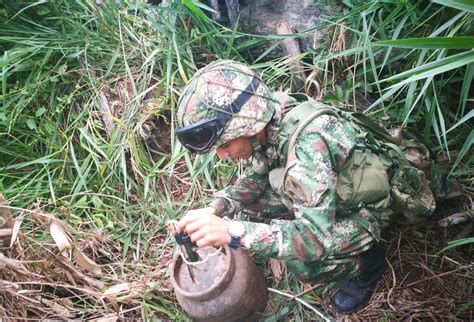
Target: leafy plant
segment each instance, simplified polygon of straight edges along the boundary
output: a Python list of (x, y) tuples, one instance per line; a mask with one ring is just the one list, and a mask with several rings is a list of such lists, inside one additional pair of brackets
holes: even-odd
[(450, 242), (449, 242), (447, 246), (440, 250), (439, 254), (453, 248), (458, 247), (462, 245), (473, 243), (474, 243), (474, 237), (469, 237), (471, 238), (466, 238), (457, 240)]
[[(77, 294), (63, 287), (69, 280), (63, 270), (56, 267), (58, 258), (50, 232), (28, 215), (48, 212), (72, 231), (71, 244), (87, 242), (90, 257), (103, 265), (103, 276), (94, 276), (98, 282), (116, 283), (119, 278), (136, 282), (155, 277), (157, 283), (139, 298), (130, 298), (127, 314), (136, 317), (152, 319), (163, 316), (178, 320), (185, 318), (171, 296), (157, 291), (165, 273), (154, 271), (160, 260), (169, 262), (173, 246), (164, 226), (167, 220), (176, 218), (191, 207), (206, 204), (214, 191), (228, 185), (239, 172), (239, 166), (219, 161), (213, 156), (189, 156), (174, 137), (175, 109), (180, 90), (197, 69), (218, 58), (248, 60), (270, 86), (286, 88), (295, 80), (294, 63), (301, 62), (308, 73), (307, 93), (330, 102), (352, 108), (363, 108), (375, 117), (388, 116), (403, 125), (421, 125), (426, 140), (436, 142), (435, 152), (460, 150), (452, 166), (452, 174), (462, 175), (467, 189), (472, 189), (472, 106), (471, 88), (473, 74), (472, 5), (469, 1), (345, 1), (345, 12), (314, 28), (327, 36), (320, 47), (296, 57), (286, 57), (269, 61), (265, 56), (286, 37), (249, 35), (217, 24), (209, 18), (211, 9), (198, 0), (167, 1), (167, 5), (154, 6), (141, 1), (106, 1), (102, 4), (84, 0), (32, 1), (5, 1), (0, 11), (0, 189), (18, 218), (25, 218), (18, 241), (25, 251), (18, 255), (43, 291), (41, 301), (57, 294), (70, 296), (71, 302), (66, 303), (73, 319), (97, 318), (94, 293)], [(303, 308), (276, 301), (281, 316), (291, 313), (302, 321), (312, 317)], [(252, 61), (248, 54), (253, 47), (274, 41), (270, 48)], [(294, 279), (284, 277), (283, 286), (296, 293), (304, 290)], [(45, 318), (60, 316), (33, 307), (30, 312)], [(105, 290), (89, 284), (79, 277), (77, 282), (100, 293)], [(108, 303), (102, 308), (105, 313), (116, 313), (116, 306)], [(14, 301), (9, 308), (21, 310), (22, 306)], [(139, 313), (130, 313), (134, 306), (140, 308)], [(305, 36), (305, 30), (291, 37)], [(37, 277), (47, 273), (48, 280)], [(57, 278), (52, 287), (50, 278)]]
[[(422, 125), (424, 139), (429, 144), (434, 137), (438, 145), (431, 148), (436, 153), (445, 152), (450, 159), (452, 150), (460, 149), (463, 153), (458, 154), (451, 171), (455, 172), (465, 154), (471, 148), (469, 107), (472, 103), (469, 98), (473, 75), (474, 49), (472, 16), (473, 4), (467, 1), (434, 1), (442, 5), (420, 1), (409, 1), (397, 3), (378, 1), (359, 3), (351, 2), (349, 11), (339, 19), (328, 23), (336, 31), (340, 29), (345, 30), (349, 37), (346, 41), (346, 49), (335, 53), (315, 52), (313, 60), (316, 78), (322, 78), (322, 90), (327, 92), (328, 88), (325, 82), (331, 73), (340, 74), (345, 67), (346, 80), (351, 79), (362, 88), (370, 103), (361, 108), (368, 114), (383, 116), (389, 116), (403, 126)], [(361, 100), (357, 98), (357, 87), (353, 86), (350, 105), (356, 109)], [(472, 159), (468, 157), (464, 166), (468, 169), (472, 163)], [(334, 96), (341, 92), (341, 87), (335, 87)], [(328, 65), (336, 60), (339, 64)], [(461, 8), (465, 11), (456, 10)]]

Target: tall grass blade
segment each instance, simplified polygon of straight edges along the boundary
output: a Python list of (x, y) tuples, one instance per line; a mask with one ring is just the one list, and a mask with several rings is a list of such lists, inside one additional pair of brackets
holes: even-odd
[[(397, 74), (381, 80), (381, 82), (387, 82), (395, 80), (401, 78), (408, 77), (414, 75), (419, 75), (423, 73), (428, 73), (433, 70), (441, 70), (441, 72), (450, 70), (451, 68), (446, 69), (446, 65), (453, 64), (458, 67), (468, 64), (474, 59), (474, 51), (468, 51), (462, 53), (456, 54), (416, 67), (404, 72)], [(462, 62), (462, 64), (458, 63)]]
[(446, 134), (457, 128), (459, 126), (465, 123), (469, 120), (474, 117), (474, 110), (471, 110), (470, 112), (463, 117), (457, 122), (448, 130), (447, 129)]
[(472, 12), (474, 12), (474, 4), (472, 0), (431, 0), (435, 3), (437, 3), (446, 6), (462, 10)]
[(435, 76), (458, 68), (463, 66), (474, 62), (474, 55), (457, 61), (434, 68), (410, 77), (402, 81), (395, 85), (390, 86), (390, 88), (394, 88), (393, 87), (407, 84), (411, 82)]
[(474, 131), (472, 128), (471, 131), (468, 137), (464, 143), (453, 165), (451, 169), (450, 174), (451, 175), (459, 164), (460, 162), (467, 153), (471, 150), (472, 146), (474, 143)]
[(470, 93), (470, 90), (471, 86), (474, 76), (474, 64), (469, 64), (466, 69), (459, 100), (459, 105), (458, 109), (456, 113), (456, 118), (460, 115), (464, 115), (466, 105), (468, 101), (468, 97)]
[(466, 36), (459, 36), (455, 37), (441, 37), (425, 38), (427, 37), (419, 38), (412, 38), (392, 40), (380, 41), (371, 43), (375, 46), (388, 46), (397, 48), (438, 49), (469, 49), (474, 48), (474, 37)]

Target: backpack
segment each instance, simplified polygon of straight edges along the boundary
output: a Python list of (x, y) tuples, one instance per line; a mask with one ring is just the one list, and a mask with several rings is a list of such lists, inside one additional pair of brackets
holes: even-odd
[[(344, 109), (338, 109), (313, 101), (307, 101), (293, 108), (285, 115), (280, 125), (277, 153), (286, 157), (293, 148), (299, 135), (307, 125), (321, 115), (330, 115), (349, 122), (356, 131), (356, 143), (342, 167), (333, 166), (337, 176), (336, 192), (337, 202), (337, 212), (342, 213), (352, 212), (365, 208), (372, 210), (380, 210), (392, 205), (392, 199), (397, 208), (393, 210), (403, 213), (410, 222), (418, 222), (424, 219), (434, 211), (435, 205), (435, 200), (422, 171), (410, 164), (403, 151), (407, 147), (423, 146), (413, 140), (401, 140), (393, 137), (383, 128), (364, 114)], [(269, 176), (271, 186), (281, 195), (286, 174), (287, 167), (272, 170)], [(288, 206), (288, 201), (283, 198), (283, 202)]]

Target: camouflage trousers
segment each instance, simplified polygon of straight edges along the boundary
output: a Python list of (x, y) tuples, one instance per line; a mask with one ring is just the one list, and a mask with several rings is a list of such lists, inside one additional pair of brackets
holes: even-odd
[[(333, 254), (332, 258), (327, 260), (313, 261), (287, 260), (285, 263), (289, 272), (296, 276), (299, 280), (307, 282), (327, 282), (355, 275), (360, 271), (360, 266), (361, 262), (360, 255), (356, 256), (345, 256), (342, 254)], [(255, 202), (249, 205), (242, 211), (242, 215), (248, 220), (255, 222), (267, 222), (272, 219), (283, 219), (290, 220), (294, 219), (293, 213), (281, 202), (281, 198), (272, 188), (268, 188), (260, 198)]]

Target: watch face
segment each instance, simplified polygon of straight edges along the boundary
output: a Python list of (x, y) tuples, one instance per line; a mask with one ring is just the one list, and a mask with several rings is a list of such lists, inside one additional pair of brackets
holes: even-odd
[(228, 231), (231, 236), (241, 238), (245, 233), (245, 227), (243, 223), (236, 221), (232, 221), (229, 225)]

